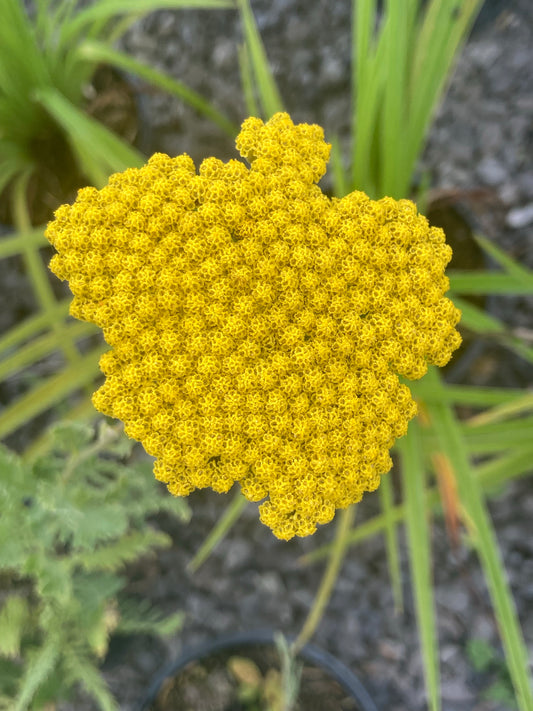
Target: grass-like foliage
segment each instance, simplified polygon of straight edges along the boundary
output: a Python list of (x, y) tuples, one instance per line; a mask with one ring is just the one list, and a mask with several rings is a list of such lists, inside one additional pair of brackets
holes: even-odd
[(163, 0), (151, 3), (141, 0), (98, 0), (83, 8), (76, 0), (41, 0), (32, 5), (33, 11), (29, 16), (21, 0), (0, 0), (0, 165), (0, 191), (19, 180), (26, 180), (38, 170), (45, 170), (53, 184), (58, 178), (49, 164), (55, 158), (46, 146), (54, 135), (64, 136), (82, 173), (88, 181), (102, 186), (110, 173), (143, 163), (142, 156), (83, 110), (86, 102), (84, 91), (100, 61), (137, 74), (192, 104), (200, 111), (206, 113), (228, 131), (234, 130), (231, 123), (191, 89), (128, 57), (125, 53), (116, 50), (112, 47), (133, 23), (148, 12), (161, 8), (221, 8), (232, 6), (228, 0)]
[(352, 126), (353, 132), (350, 189), (363, 186), (370, 195), (390, 195), (397, 198), (405, 196), (409, 192), (412, 176), (434, 113), (460, 48), (464, 42), (484, 0), (434, 0), (421, 4), (419, 0), (387, 1), (385, 13), (378, 17), (376, 0), (353, 0), (352, 70)]
[(115, 631), (171, 634), (181, 625), (180, 613), (167, 617), (122, 595), (126, 580), (121, 574), (124, 565), (171, 543), (167, 535), (147, 525), (147, 517), (163, 510), (184, 519), (189, 515), (186, 504), (161, 493), (149, 472), (150, 462), (142, 460), (126, 465), (132, 446), (119, 429), (101, 425), (96, 434), (92, 428), (73, 423), (55, 426), (51, 431), (46, 452), (30, 463), (3, 447), (0, 452), (0, 707), (14, 711), (45, 708), (46, 704), (68, 698), (78, 686), (92, 696), (99, 708), (110, 711), (118, 708), (98, 669), (98, 663), (106, 653), (110, 635)]

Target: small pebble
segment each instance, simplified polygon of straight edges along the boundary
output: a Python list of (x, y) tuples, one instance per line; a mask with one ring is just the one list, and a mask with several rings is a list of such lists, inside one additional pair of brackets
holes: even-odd
[(521, 208), (515, 208), (509, 211), (506, 220), (508, 226), (514, 229), (521, 229), (533, 223), (533, 202)]

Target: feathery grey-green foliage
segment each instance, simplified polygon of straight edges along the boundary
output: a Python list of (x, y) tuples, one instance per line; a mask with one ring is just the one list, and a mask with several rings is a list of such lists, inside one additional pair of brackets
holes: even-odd
[(119, 574), (124, 565), (155, 549), (170, 545), (170, 537), (147, 524), (147, 517), (164, 510), (183, 519), (187, 518), (188, 511), (183, 500), (162, 495), (148, 470), (152, 464), (145, 459), (129, 463), (132, 445), (119, 428), (102, 423), (96, 434), (91, 427), (70, 423), (56, 426), (52, 429), (47, 452), (31, 463), (4, 447), (0, 448), (0, 709), (19, 711), (42, 708), (47, 702), (67, 698), (78, 687), (93, 696), (100, 709), (110, 711), (118, 708), (98, 668), (98, 662), (106, 653), (112, 631), (136, 631), (170, 634), (180, 626), (181, 614), (164, 617), (144, 603), (120, 598), (126, 580)]

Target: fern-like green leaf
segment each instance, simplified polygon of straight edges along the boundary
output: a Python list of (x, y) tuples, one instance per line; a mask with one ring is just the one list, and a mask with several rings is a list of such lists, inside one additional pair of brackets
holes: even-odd
[(71, 683), (79, 683), (87, 694), (93, 697), (102, 711), (119, 711), (118, 705), (112, 696), (103, 678), (94, 663), (88, 655), (82, 651), (74, 650), (70, 650), (68, 655), (64, 658), (64, 667)]
[(13, 705), (13, 711), (26, 711), (37, 690), (51, 674), (56, 666), (60, 656), (62, 637), (59, 629), (53, 629), (51, 628), (43, 645), (37, 650), (32, 653), (28, 653), (28, 659), (23, 677), (22, 677), (19, 691)]
[(92, 441), (94, 434), (94, 429), (85, 423), (67, 421), (56, 423), (50, 428), (50, 434), (54, 442), (54, 449), (66, 454), (77, 454)]
[(0, 444), (0, 501), (3, 510), (5, 505), (11, 502), (14, 483), (24, 483), (27, 477), (22, 460), (15, 454)]
[(145, 600), (136, 600), (129, 599), (120, 601), (120, 618), (118, 623), (117, 630), (123, 633), (141, 632), (163, 636), (170, 636), (183, 626), (184, 615), (180, 612), (165, 616), (157, 609), (153, 607)]
[(13, 660), (0, 657), (0, 711), (12, 711), (13, 701), (21, 675), (21, 664)]
[(73, 591), (81, 610), (99, 609), (104, 605), (107, 600), (114, 599), (125, 583), (124, 579), (111, 572), (105, 572), (95, 571), (87, 572), (83, 570), (76, 569), (73, 584)]
[(99, 658), (103, 658), (108, 648), (110, 634), (114, 631), (118, 623), (119, 615), (113, 600), (106, 605), (101, 607), (99, 614), (94, 620), (87, 632), (87, 642), (92, 652)]
[(61, 605), (66, 605), (72, 594), (72, 584), (68, 561), (52, 557), (47, 557), (44, 553), (34, 557), (29, 555), (25, 573), (37, 577), (36, 586), (37, 592), (43, 599), (52, 600)]
[[(0, 609), (0, 710), (19, 711), (42, 708), (68, 697), (75, 685), (81, 684), (101, 710), (114, 711), (117, 707), (96, 666), (96, 660), (105, 654), (110, 636), (122, 619), (117, 600), (126, 580), (118, 574), (124, 565), (155, 549), (170, 545), (170, 537), (147, 526), (147, 516), (166, 507), (170, 499), (143, 465), (127, 463), (132, 448), (121, 428), (104, 425), (95, 433), (93, 428), (69, 423), (54, 428), (37, 455), (25, 459), (0, 446), (0, 568), (7, 568), (9, 574), (25, 580), (25, 586), (9, 591)], [(154, 610), (144, 608), (140, 614), (125, 616), (122, 624), (131, 630), (171, 635), (181, 624), (181, 615), (165, 617)], [(178, 500), (172, 513), (189, 511)]]
[(87, 571), (97, 571), (101, 570), (116, 571), (126, 564), (149, 552), (155, 547), (168, 547), (171, 543), (170, 537), (164, 533), (147, 529), (147, 531), (135, 531), (110, 544), (102, 546), (95, 550), (76, 554), (73, 561)]
[(90, 505), (77, 512), (76, 523), (72, 528), (73, 545), (77, 548), (91, 549), (103, 542), (115, 539), (123, 535), (128, 527), (128, 521), (127, 512), (123, 502), (119, 503), (99, 504)]

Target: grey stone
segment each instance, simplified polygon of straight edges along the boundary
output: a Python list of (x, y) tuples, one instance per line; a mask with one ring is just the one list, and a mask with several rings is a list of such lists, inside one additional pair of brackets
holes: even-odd
[(509, 206), (514, 205), (519, 200), (520, 194), (520, 188), (516, 183), (512, 183), (506, 182), (499, 187), (498, 191), (498, 195), (500, 199), (504, 205)]
[(444, 606), (449, 610), (457, 614), (465, 613), (469, 606), (470, 602), (469, 596), (466, 590), (459, 589), (455, 586), (450, 585), (438, 591), (437, 597), (436, 595), (437, 603)]
[(227, 547), (225, 557), (225, 561), (228, 571), (235, 571), (244, 566), (250, 557), (252, 550), (251, 544), (245, 540), (232, 540)]
[(521, 229), (533, 223), (533, 202), (523, 207), (512, 209), (508, 214), (506, 220), (506, 224), (513, 229)]
[(533, 199), (533, 170), (527, 170), (517, 177), (517, 182), (522, 195), (526, 199)]
[(485, 157), (478, 165), (476, 171), (480, 179), (486, 184), (490, 186), (497, 186), (503, 183), (507, 180), (507, 173), (505, 167), (500, 160), (490, 157)]
[(259, 594), (265, 595), (271, 598), (285, 594), (285, 587), (278, 573), (274, 571), (270, 571), (268, 572), (264, 572), (256, 576), (255, 581), (256, 589)]
[(444, 702), (468, 702), (472, 704), (474, 700), (474, 696), (471, 690), (466, 687), (465, 681), (457, 678), (450, 679), (447, 679), (443, 685), (442, 690), (442, 697)]
[(498, 44), (487, 41), (483, 41), (470, 46), (469, 51), (469, 57), (473, 64), (477, 65), (485, 69), (495, 63), (499, 58), (501, 53), (501, 49)]
[(298, 589), (292, 593), (293, 603), (298, 605), (300, 608), (304, 608), (306, 612), (310, 610), (314, 597), (313, 592), (309, 590), (305, 589)]
[(393, 661), (397, 661), (403, 658), (403, 645), (393, 640), (382, 640), (379, 644), (379, 651), (382, 657), (389, 660)]
[(228, 39), (222, 38), (216, 42), (213, 52), (213, 61), (216, 68), (220, 71), (225, 71), (231, 69), (235, 65), (237, 60), (235, 43)]
[(483, 150), (490, 155), (493, 155), (497, 150), (501, 143), (501, 125), (497, 122), (484, 122), (479, 131), (480, 141), (483, 146)]
[(323, 58), (321, 70), (322, 77), (327, 83), (334, 84), (340, 81), (345, 75), (345, 67), (343, 62), (337, 57), (328, 54)]

